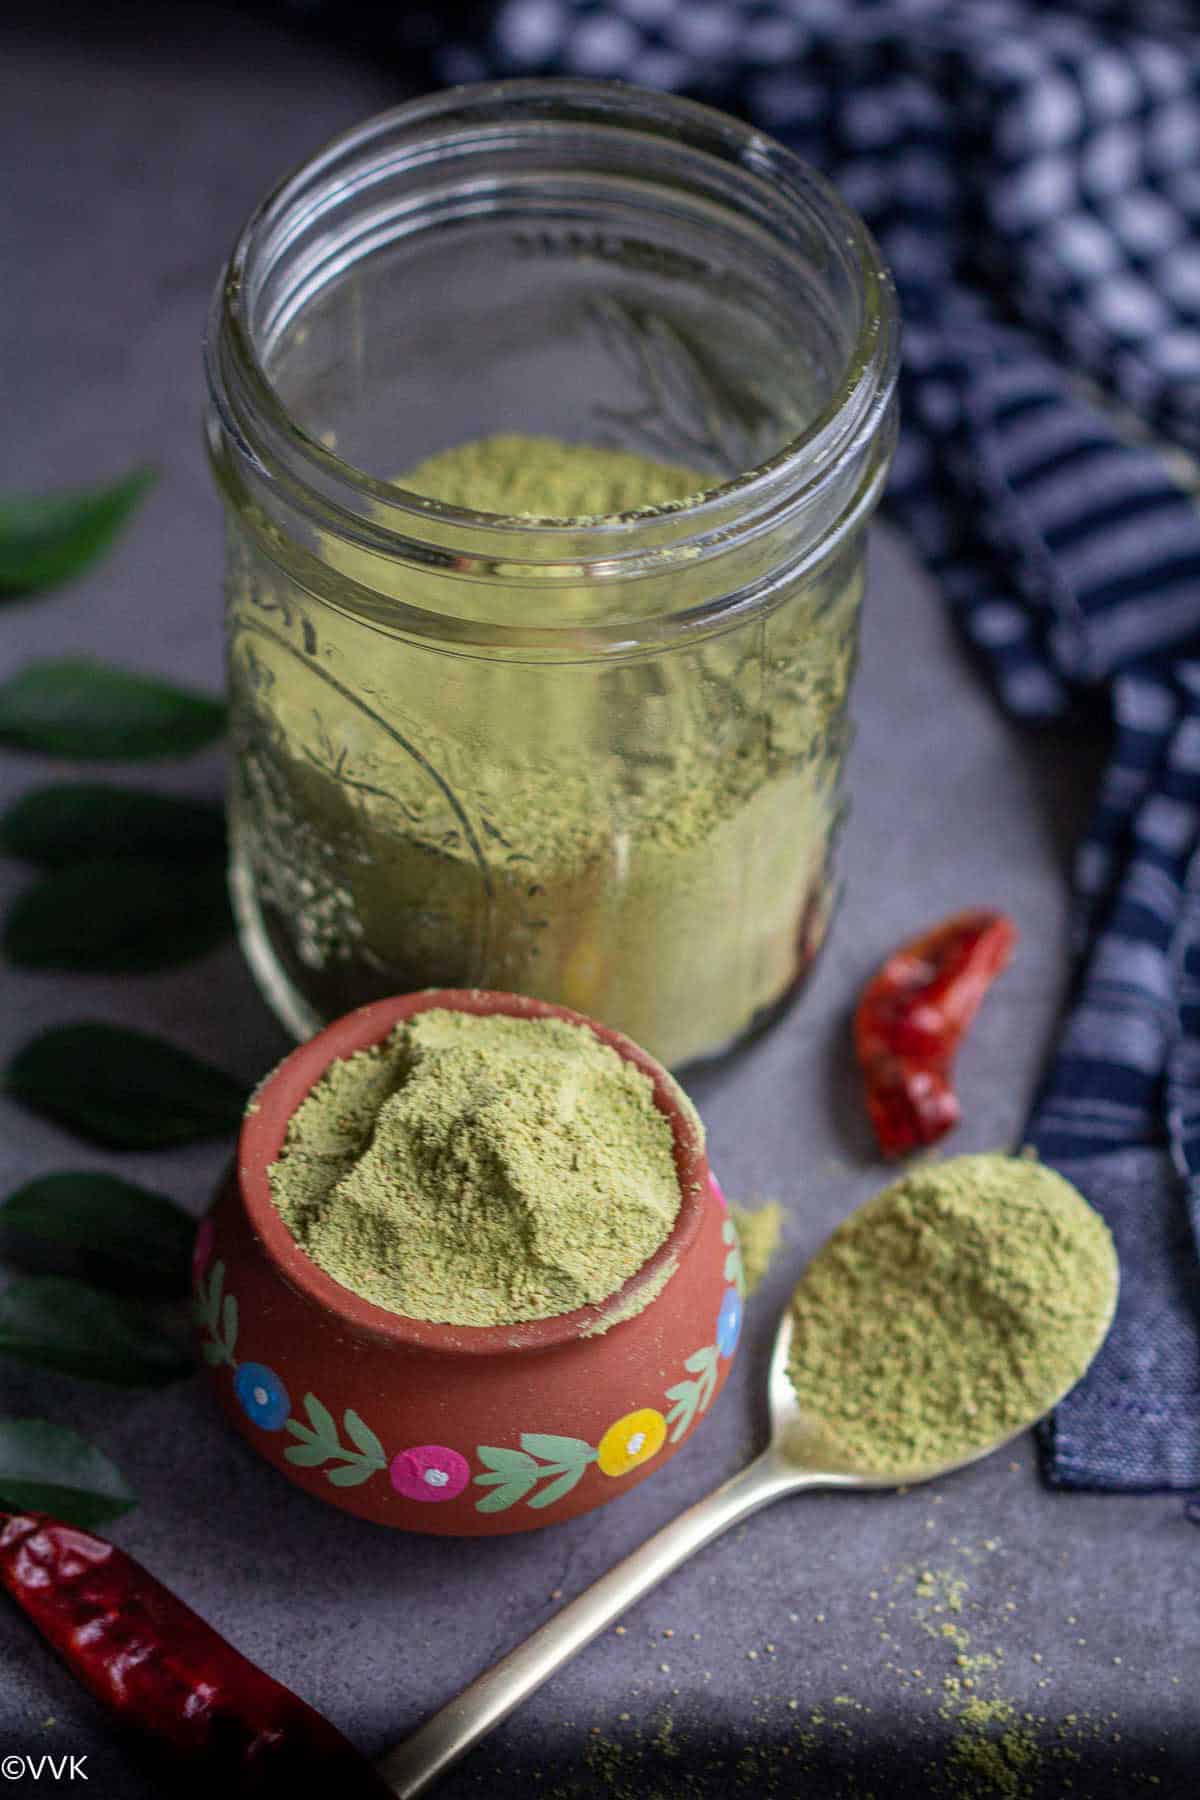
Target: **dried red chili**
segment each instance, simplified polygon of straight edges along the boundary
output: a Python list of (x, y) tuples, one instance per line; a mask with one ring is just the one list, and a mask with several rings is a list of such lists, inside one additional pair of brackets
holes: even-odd
[(342, 1734), (292, 1692), (255, 1666), (134, 1560), (103, 1539), (40, 1514), (0, 1514), (0, 1581), (93, 1697), (156, 1743), (188, 1757), (190, 1770), (223, 1781), (225, 1795), (261, 1796), (320, 1791), (323, 1780), (340, 1800), (391, 1800), (392, 1790)]
[(957, 1123), (961, 1110), (950, 1079), (953, 1057), (990, 984), (1008, 963), (1018, 933), (1008, 916), (995, 911), (977, 910), (955, 915), (897, 950), (865, 986), (856, 1010), (854, 1028), (856, 1052), (864, 1077), (868, 1113), (883, 1154), (896, 1157), (938, 1140)]

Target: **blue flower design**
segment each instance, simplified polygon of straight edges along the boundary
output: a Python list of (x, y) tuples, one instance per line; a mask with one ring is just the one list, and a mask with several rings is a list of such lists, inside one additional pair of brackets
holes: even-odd
[(290, 1397), (280, 1378), (267, 1366), (248, 1361), (238, 1368), (234, 1382), (235, 1393), (243, 1409), (252, 1422), (266, 1430), (279, 1430), (287, 1419), (291, 1409)]
[(725, 1293), (718, 1316), (716, 1332), (717, 1346), (722, 1356), (728, 1358), (732, 1356), (739, 1338), (743, 1314), (742, 1302), (736, 1288), (731, 1287)]

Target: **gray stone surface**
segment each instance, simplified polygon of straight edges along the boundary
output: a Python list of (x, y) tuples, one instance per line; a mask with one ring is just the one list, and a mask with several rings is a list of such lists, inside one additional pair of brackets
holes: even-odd
[[(142, 1502), (112, 1533), (245, 1649), (376, 1753), (668, 1518), (743, 1463), (763, 1435), (760, 1393), (773, 1322), (795, 1272), (836, 1221), (878, 1185), (848, 1055), (847, 1015), (860, 980), (900, 936), (955, 907), (983, 901), (1014, 913), (1023, 944), (962, 1057), (963, 1150), (1015, 1143), (1051, 1036), (1065, 977), (1066, 874), (1096, 747), (1019, 736), (996, 711), (905, 548), (881, 531), (865, 630), (842, 912), (804, 1000), (757, 1045), (691, 1083), (709, 1127), (714, 1163), (733, 1194), (778, 1196), (789, 1208), (787, 1252), (751, 1309), (739, 1365), (710, 1423), (662, 1475), (597, 1515), (520, 1538), (462, 1543), (387, 1534), (293, 1491), (224, 1430), (200, 1379), (158, 1393), (120, 1392), (4, 1365), (3, 1410), (71, 1422), (118, 1458)], [(1026, 1441), (936, 1488), (885, 1498), (814, 1496), (779, 1505), (706, 1551), (551, 1684), (445, 1786), (446, 1795), (836, 1795), (1008, 1792), (962, 1758), (969, 1735), (945, 1682), (973, 1678), (975, 1697), (1009, 1701), (1042, 1746), (1018, 1776), (1038, 1793), (1083, 1795), (1193, 1792), (1196, 1536), (1179, 1496), (1110, 1497), (1047, 1492)], [(0, 33), (3, 438), (0, 485), (32, 487), (115, 472), (148, 457), (162, 476), (136, 527), (104, 567), (48, 601), (6, 608), (0, 675), (31, 654), (80, 647), (211, 685), (220, 681), (219, 516), (200, 453), (199, 344), (210, 285), (242, 215), (277, 175), (335, 131), (404, 92), (395, 74), (219, 9), (180, 7), (69, 26), (7, 12)], [(0, 1055), (52, 1022), (90, 1015), (149, 1026), (253, 1079), (286, 1047), (232, 948), (178, 974), (116, 981), (3, 974)], [(16, 1614), (0, 1610), (0, 1751), (87, 1753), (92, 1793), (136, 1800), (160, 1791)], [(134, 1159), (96, 1154), (6, 1103), (0, 1152), (2, 1186), (63, 1165), (125, 1170), (201, 1210), (226, 1153), (222, 1146)], [(151, 777), (178, 792), (218, 792), (219, 760), (208, 757)], [(8, 754), (0, 763), (6, 797), (48, 773), (38, 761)], [(949, 1577), (966, 1583), (961, 1613), (936, 1612)], [(12, 863), (0, 866), (4, 900), (28, 878)], [(970, 1633), (965, 1652), (940, 1631), (947, 1622)], [(932, 1599), (916, 1592), (923, 1569), (938, 1576)], [(955, 1658), (997, 1657), (972, 1672)]]

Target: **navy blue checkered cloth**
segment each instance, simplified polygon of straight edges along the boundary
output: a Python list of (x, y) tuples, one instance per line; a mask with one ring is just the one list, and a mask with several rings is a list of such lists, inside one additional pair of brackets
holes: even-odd
[(872, 226), (897, 277), (906, 323), (902, 437), (889, 502), (990, 668), (1004, 705), (1023, 719), (1058, 719), (1088, 700), (1112, 711), (1114, 747), (1077, 873), (1080, 978), (1060, 1046), (1034, 1110), (1029, 1139), (1103, 1211), (1119, 1244), (1124, 1282), (1117, 1324), (1091, 1373), (1058, 1410), (1044, 1437), (1047, 1473), (1059, 1484), (1124, 1489), (1200, 1486), (1200, 571), (1200, 185), (1200, 41), (1195, 8), (1180, 0), (506, 0), (502, 0), (483, 36), (462, 35), (434, 52), (441, 79), (547, 72), (622, 78), (691, 94), (755, 119), (831, 176)]

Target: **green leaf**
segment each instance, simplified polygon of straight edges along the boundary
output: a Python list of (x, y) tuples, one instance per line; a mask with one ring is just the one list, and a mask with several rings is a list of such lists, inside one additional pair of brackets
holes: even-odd
[(225, 1296), (222, 1313), (222, 1327), (221, 1339), (228, 1355), (232, 1358), (236, 1347), (238, 1331), (238, 1304), (235, 1296), (231, 1293)]
[(30, 663), (0, 686), (0, 742), (16, 748), (79, 759), (130, 760), (187, 755), (216, 739), (225, 727), (224, 703), (207, 695), (88, 658), (64, 658)]
[(54, 871), (19, 896), (9, 911), (4, 932), (4, 949), (11, 961), (24, 968), (102, 973), (153, 972), (187, 963), (211, 950), (232, 934), (233, 924), (221, 863), (179, 868), (137, 858), (110, 858), (82, 863)]
[(509, 1482), (513, 1478), (511, 1471), (494, 1470), (474, 1476), (474, 1484), (486, 1486), (490, 1485), (495, 1486)]
[(701, 1374), (709, 1369), (716, 1360), (717, 1352), (714, 1347), (708, 1346), (688, 1356), (684, 1363), (684, 1367), (691, 1371)]
[(525, 1497), (533, 1484), (532, 1480), (514, 1482), (495, 1490), (476, 1503), (476, 1510), (482, 1513), (491, 1513), (506, 1510)]
[(101, 1451), (68, 1428), (42, 1420), (0, 1417), (0, 1499), (13, 1509), (40, 1510), (81, 1528), (91, 1528), (119, 1517), (136, 1504), (136, 1497), (115, 1465)]
[(363, 1454), (378, 1468), (385, 1467), (387, 1460), (382, 1444), (376, 1435), (353, 1409), (346, 1409), (343, 1415), (344, 1423), (347, 1434)]
[(191, 1358), (140, 1310), (66, 1276), (25, 1277), (10, 1284), (0, 1295), (0, 1352), (40, 1367), (118, 1385), (163, 1385), (191, 1372)]
[(212, 1264), (208, 1280), (205, 1300), (206, 1308), (206, 1319), (211, 1331), (215, 1334), (218, 1326), (221, 1297), (224, 1283), (225, 1267), (223, 1260), (219, 1259)]
[(331, 1414), (325, 1406), (311, 1393), (304, 1395), (304, 1405), (316, 1434), (326, 1445), (336, 1449), (340, 1447), (339, 1436)]
[(86, 567), (108, 547), (153, 482), (153, 472), (142, 467), (114, 482), (68, 489), (44, 495), (12, 496), (0, 499), (0, 593), (11, 595), (38, 591), (66, 581)]
[(536, 1473), (536, 1466), (533, 1460), (522, 1451), (497, 1447), (480, 1445), (475, 1449), (479, 1459), (486, 1467), (515, 1477), (527, 1475), (533, 1477)]
[(326, 1479), (335, 1487), (350, 1487), (360, 1485), (376, 1472), (378, 1465), (356, 1461), (326, 1470)]
[(26, 1043), (10, 1064), (7, 1080), (9, 1091), (30, 1108), (101, 1144), (123, 1149), (159, 1148), (232, 1133), (240, 1126), (245, 1100), (243, 1085), (224, 1072), (153, 1035), (101, 1023), (85, 1023), (54, 1028)]
[(545, 1461), (571, 1466), (581, 1462), (585, 1466), (594, 1458), (595, 1452), (585, 1441), (569, 1437), (536, 1433), (524, 1433), (521, 1437), (522, 1448)]
[(202, 1345), (202, 1352), (205, 1362), (210, 1366), (216, 1366), (225, 1362), (227, 1358), (224, 1346), (217, 1342), (209, 1340)]
[(136, 1277), (142, 1289), (175, 1294), (187, 1293), (195, 1221), (165, 1196), (108, 1174), (72, 1171), (43, 1176), (21, 1186), (0, 1205), (0, 1225), (8, 1232), (84, 1253), (101, 1267)]
[(149, 791), (94, 782), (49, 784), (29, 791), (0, 817), (0, 849), (50, 869), (101, 858), (122, 857), (158, 857), (172, 861), (218, 861), (224, 855), (225, 829), (223, 811), (216, 805)]
[(587, 1464), (581, 1464), (562, 1475), (559, 1479), (541, 1489), (528, 1500), (529, 1507), (538, 1509), (549, 1506), (569, 1493), (578, 1483), (585, 1471)]
[(318, 1440), (287, 1447), (284, 1451), (285, 1459), (297, 1466), (311, 1467), (319, 1465), (328, 1459), (329, 1453), (328, 1446)]

